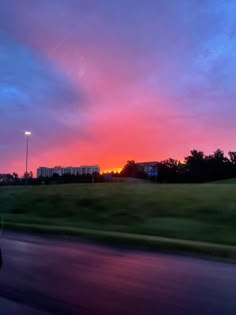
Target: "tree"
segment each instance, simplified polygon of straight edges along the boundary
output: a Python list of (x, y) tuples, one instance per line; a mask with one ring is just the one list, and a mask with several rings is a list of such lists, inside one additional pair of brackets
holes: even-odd
[(29, 172), (25, 172), (23, 178), (28, 179), (32, 179), (33, 177), (33, 172), (31, 171)]
[(231, 151), (227, 154), (229, 154), (230, 160), (232, 164), (236, 165), (236, 152)]
[(134, 160), (128, 160), (124, 167), (123, 168), (121, 172), (121, 175), (125, 177), (134, 177), (134, 176), (136, 173), (137, 169), (136, 164)]
[(170, 158), (168, 159), (163, 161), (159, 163), (158, 167), (159, 175), (159, 181), (164, 182), (176, 182), (177, 169), (180, 162), (177, 160)]
[(236, 152), (231, 151), (227, 154), (229, 155), (230, 163), (231, 177), (236, 177)]
[(206, 177), (205, 170), (206, 169), (205, 164), (205, 159), (204, 152), (195, 150), (192, 150), (190, 151), (191, 155), (186, 157), (185, 158), (186, 166), (188, 167), (192, 181), (196, 181), (199, 182), (204, 181)]
[(206, 156), (207, 173), (209, 181), (210, 180), (216, 180), (220, 179), (229, 178), (232, 176), (231, 171), (231, 167), (230, 162), (228, 158), (224, 156), (224, 152), (222, 150), (218, 149), (213, 153), (213, 155)]
[(136, 164), (134, 160), (129, 160), (124, 167), (121, 172), (121, 176), (127, 177), (142, 178), (146, 178), (147, 176), (142, 167)]
[(218, 149), (214, 152), (214, 155), (213, 155), (215, 159), (216, 160), (220, 162), (224, 162), (226, 158), (225, 159), (224, 152), (222, 150)]
[(204, 159), (204, 153), (202, 151), (192, 150), (190, 151), (191, 155), (186, 157), (185, 158), (186, 165), (187, 164), (191, 165), (201, 163)]
[(17, 173), (13, 172), (13, 178), (16, 182), (19, 178), (19, 175)]

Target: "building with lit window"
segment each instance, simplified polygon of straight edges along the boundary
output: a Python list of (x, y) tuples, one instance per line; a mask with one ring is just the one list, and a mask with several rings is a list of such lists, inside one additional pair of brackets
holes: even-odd
[(136, 165), (142, 168), (146, 174), (150, 176), (150, 177), (154, 176), (158, 176), (158, 167), (159, 163), (157, 161), (153, 161), (151, 162), (142, 162), (136, 163)]

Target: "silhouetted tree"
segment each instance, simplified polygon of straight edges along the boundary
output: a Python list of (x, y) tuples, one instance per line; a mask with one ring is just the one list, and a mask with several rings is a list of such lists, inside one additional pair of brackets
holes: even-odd
[(195, 150), (192, 150), (190, 151), (191, 155), (184, 158), (187, 166), (189, 170), (189, 174), (191, 178), (192, 181), (201, 182), (205, 180), (206, 176), (206, 171), (205, 173), (206, 168), (204, 156), (204, 152)]
[(25, 172), (23, 177), (26, 179), (32, 179), (33, 177), (33, 172), (31, 171), (29, 172)]
[(229, 154), (230, 160), (232, 164), (236, 165), (236, 152), (231, 151), (227, 154)]
[(236, 152), (231, 151), (228, 153), (229, 157), (230, 165), (230, 169), (231, 177), (236, 177)]
[(214, 152), (213, 157), (217, 162), (221, 164), (227, 161), (227, 159), (224, 155), (224, 152), (222, 150), (218, 149)]
[(160, 182), (176, 182), (176, 179), (178, 166), (180, 162), (174, 159), (170, 158), (168, 159), (163, 161), (158, 164), (158, 173), (159, 173), (158, 177)]
[(14, 172), (13, 171), (13, 175), (12, 175), (14, 180), (18, 180), (19, 178), (18, 174)]
[(186, 164), (189, 164), (191, 166), (201, 164), (204, 159), (204, 153), (202, 151), (192, 150), (190, 151), (191, 155), (186, 157), (185, 158)]
[(129, 160), (124, 167), (121, 172), (121, 175), (125, 177), (135, 177), (136, 171), (137, 173), (137, 168), (136, 164), (134, 160)]
[(147, 175), (142, 167), (136, 164), (134, 160), (129, 160), (124, 167), (121, 172), (120, 175), (126, 177), (142, 178), (146, 178), (147, 176)]
[(213, 155), (206, 156), (207, 174), (207, 179), (210, 180), (215, 180), (220, 179), (229, 178), (232, 176), (231, 171), (231, 164), (230, 160), (226, 157), (225, 156), (223, 151), (219, 149), (217, 149), (213, 154)]

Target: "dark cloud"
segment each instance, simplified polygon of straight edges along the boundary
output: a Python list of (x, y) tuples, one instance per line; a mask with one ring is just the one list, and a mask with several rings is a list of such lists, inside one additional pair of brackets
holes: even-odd
[(77, 106), (82, 105), (83, 98), (82, 91), (75, 87), (63, 77), (63, 75), (44, 60), (40, 58), (38, 54), (30, 48), (26, 47), (15, 41), (6, 33), (0, 32), (0, 46), (1, 50), (0, 55), (0, 109), (21, 105), (23, 109), (33, 107), (38, 109), (43, 108), (47, 110), (54, 108), (60, 110), (60, 108), (67, 108), (70, 110)]
[[(80, 114), (83, 110), (85, 96), (81, 89), (77, 88), (63, 76), (63, 73), (56, 69), (45, 60), (35, 51), (29, 47), (22, 45), (6, 32), (0, 32), (0, 137), (0, 151), (4, 150), (4, 154), (6, 161), (11, 157), (14, 151), (21, 155), (23, 134), (25, 129), (31, 129), (38, 141), (38, 148), (36, 151), (44, 150), (47, 146), (56, 147), (62, 142), (70, 138), (72, 134), (76, 131), (83, 137), (81, 129), (83, 122)], [(77, 125), (72, 127), (64, 123), (63, 118), (69, 113), (77, 116)]]

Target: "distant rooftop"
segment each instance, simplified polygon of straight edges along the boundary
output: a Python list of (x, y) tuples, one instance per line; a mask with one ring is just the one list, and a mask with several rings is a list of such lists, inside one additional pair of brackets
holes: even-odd
[(143, 166), (155, 166), (160, 163), (156, 161), (151, 161), (149, 162), (137, 162), (136, 165)]

